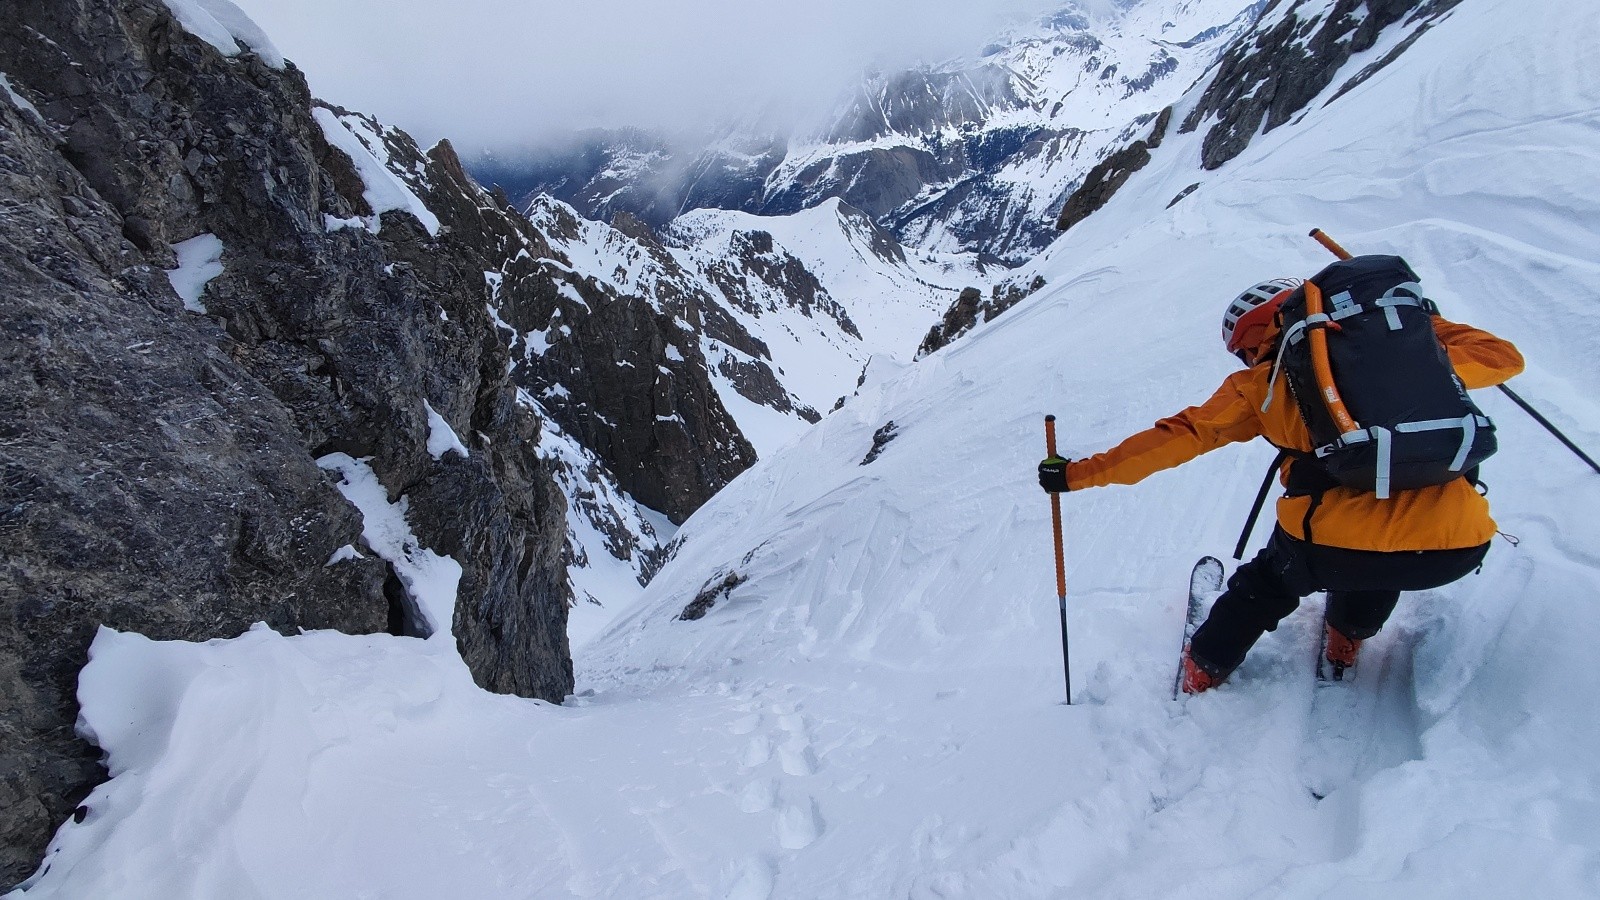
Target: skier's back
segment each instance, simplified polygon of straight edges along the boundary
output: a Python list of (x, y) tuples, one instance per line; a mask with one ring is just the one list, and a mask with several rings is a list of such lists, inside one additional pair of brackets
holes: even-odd
[[(1290, 454), (1280, 475), (1286, 491), (1277, 504), (1277, 525), (1265, 549), (1235, 572), (1185, 652), (1183, 689), (1193, 694), (1219, 684), (1237, 667), (1256, 640), (1296, 608), (1301, 597), (1319, 590), (1327, 590), (1328, 657), (1338, 665), (1352, 664), (1361, 641), (1376, 634), (1394, 609), (1401, 591), (1427, 589), (1456, 581), (1479, 566), (1496, 531), (1486, 500), (1470, 477), (1456, 477), (1446, 483), (1393, 492), (1389, 497), (1338, 483), (1317, 466), (1311, 433), (1274, 360), (1279, 347), (1278, 308), (1302, 283), (1297, 279), (1274, 279), (1254, 285), (1231, 303), (1224, 321), (1224, 343), (1248, 368), (1229, 375), (1211, 398), (1130, 437), (1104, 453), (1070, 463), (1053, 457), (1040, 464), (1040, 486), (1054, 492), (1132, 483), (1227, 444), (1262, 437)], [(1488, 333), (1432, 315), (1432, 325), (1457, 377), (1466, 388), (1491, 387), (1519, 374), (1524, 364), (1515, 346)]]

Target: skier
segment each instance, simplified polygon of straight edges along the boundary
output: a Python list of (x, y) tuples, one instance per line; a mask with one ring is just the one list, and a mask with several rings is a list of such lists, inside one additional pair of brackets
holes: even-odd
[[(1287, 492), (1277, 501), (1277, 523), (1269, 542), (1254, 559), (1240, 566), (1185, 649), (1181, 685), (1186, 694), (1199, 693), (1220, 684), (1242, 662), (1251, 645), (1297, 608), (1300, 598), (1317, 591), (1327, 591), (1325, 656), (1337, 673), (1354, 664), (1362, 641), (1376, 635), (1395, 608), (1401, 591), (1429, 589), (1450, 583), (1479, 568), (1497, 528), (1472, 477), (1460, 477), (1440, 485), (1396, 492), (1387, 498), (1341, 485), (1317, 470), (1310, 432), (1274, 363), (1279, 341), (1278, 309), (1303, 280), (1279, 277), (1254, 284), (1230, 303), (1223, 321), (1224, 344), (1247, 368), (1229, 375), (1209, 400), (1163, 420), (1103, 453), (1076, 462), (1050, 456), (1038, 466), (1040, 487), (1052, 493), (1116, 484), (1131, 484), (1222, 446), (1261, 437), (1290, 453), (1279, 476)], [(1432, 324), (1459, 381), (1467, 388), (1487, 388), (1521, 372), (1524, 360), (1513, 345), (1488, 333), (1431, 315)]]

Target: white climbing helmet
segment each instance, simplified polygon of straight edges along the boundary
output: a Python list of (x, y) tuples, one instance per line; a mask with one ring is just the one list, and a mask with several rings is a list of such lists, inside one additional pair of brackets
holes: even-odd
[(1303, 278), (1281, 277), (1258, 282), (1241, 293), (1230, 302), (1224, 314), (1222, 337), (1229, 352), (1237, 353), (1246, 348), (1236, 345), (1236, 336), (1243, 339), (1254, 324), (1267, 324), (1278, 307), (1288, 294), (1303, 285)]

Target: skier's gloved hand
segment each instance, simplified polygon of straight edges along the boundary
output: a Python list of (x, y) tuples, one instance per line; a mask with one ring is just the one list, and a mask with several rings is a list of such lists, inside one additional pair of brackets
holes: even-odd
[(1046, 491), (1052, 493), (1060, 493), (1069, 491), (1066, 475), (1066, 469), (1068, 461), (1058, 456), (1051, 456), (1041, 461), (1038, 467), (1039, 485)]

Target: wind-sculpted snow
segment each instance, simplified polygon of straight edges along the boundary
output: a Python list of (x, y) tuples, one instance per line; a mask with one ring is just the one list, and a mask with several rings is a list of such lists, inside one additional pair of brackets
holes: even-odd
[[(1190, 563), (1231, 543), (1271, 450), (1260, 444), (1224, 449), (1138, 485), (1063, 496), (1075, 705), (1063, 705), (1048, 508), (1033, 479), (1044, 413), (1058, 414), (1062, 452), (1081, 457), (1209, 393), (1233, 364), (1215, 337), (1224, 300), (1262, 275), (1313, 273), (1327, 258), (1304, 234), (1318, 224), (1353, 249), (1403, 253), (1446, 314), (1515, 340), (1530, 362), (1515, 386), (1589, 449), (1600, 447), (1600, 359), (1593, 354), (1600, 159), (1593, 151), (1600, 78), (1587, 62), (1600, 11), (1580, 0), (1536, 4), (1474, 0), (1439, 22), (1404, 55), (1338, 101), (1259, 138), (1223, 170), (1201, 170), (1199, 134), (1177, 136), (1108, 203), (1018, 275), (1046, 279), (1040, 292), (916, 364), (873, 366), (851, 402), (745, 473), (688, 520), (642, 603), (577, 656), (578, 694), (561, 707), (485, 694), (428, 644), (383, 637), (250, 635), (197, 646), (102, 632), (83, 678), (84, 727), (99, 736), (115, 775), (59, 833), (48, 871), (23, 896), (454, 896), (714, 898), (1591, 897), (1600, 881), (1600, 827), (1594, 814), (1600, 717), (1587, 690), (1600, 634), (1599, 478), (1495, 392), (1479, 398), (1499, 424), (1502, 452), (1484, 468), (1499, 525), (1521, 544), (1497, 541), (1480, 575), (1408, 597), (1347, 684), (1317, 688), (1310, 673), (1322, 600), (1313, 596), (1219, 690), (1177, 703), (1169, 699)], [(859, 464), (889, 420), (897, 435), (869, 466)], [(713, 598), (697, 619), (680, 615), (699, 596)], [(1170, 197), (1199, 180), (1201, 188), (1169, 210)]]

